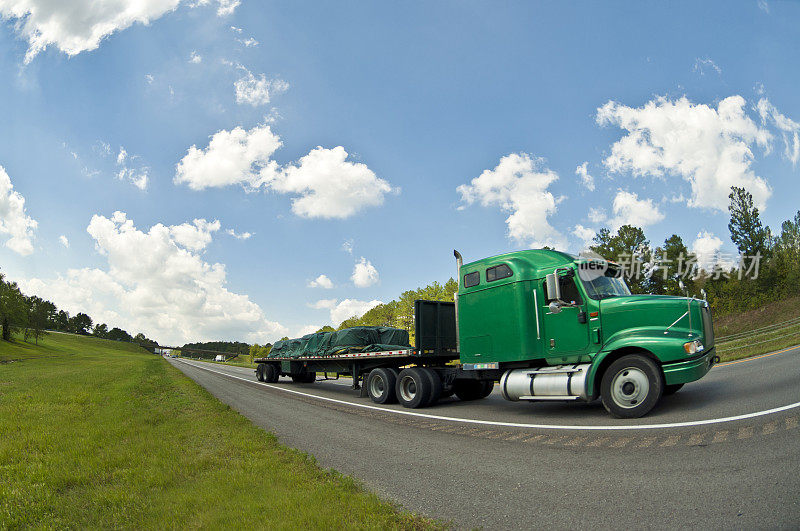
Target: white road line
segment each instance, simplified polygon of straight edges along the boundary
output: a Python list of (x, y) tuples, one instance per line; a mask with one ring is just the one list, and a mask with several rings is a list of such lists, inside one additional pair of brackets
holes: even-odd
[(288, 393), (334, 403), (392, 414), (404, 415), (467, 424), (474, 424), (506, 427), (563, 430), (609, 430), (620, 431), (660, 429), (697, 426), (730, 422), (768, 415), (800, 407), (800, 402), (757, 412), (723, 418), (673, 423), (638, 425), (601, 425), (577, 426), (519, 423), (460, 418), (420, 413), (414, 411), (389, 409), (365, 404), (361, 404), (302, 392), (273, 385), (215, 370), (178, 359), (176, 360), (197, 368), (231, 378), (261, 385), (273, 389)]

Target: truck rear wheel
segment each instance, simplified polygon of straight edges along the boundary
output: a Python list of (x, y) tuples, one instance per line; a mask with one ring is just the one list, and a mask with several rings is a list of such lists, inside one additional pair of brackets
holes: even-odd
[(429, 403), (432, 395), (433, 387), (432, 380), (423, 368), (414, 367), (403, 369), (400, 373), (397, 379), (396, 388), (396, 395), (398, 400), (404, 407), (411, 408), (416, 408), (423, 407)]
[(454, 383), (453, 388), (456, 395), (461, 401), (468, 401), (482, 399), (488, 396), (493, 391), (494, 381), (470, 380), (456, 380)]
[(264, 380), (264, 374), (265, 364), (261, 363), (257, 365), (256, 374), (257, 380), (263, 382)]
[(263, 381), (269, 383), (277, 383), (280, 375), (279, 371), (275, 365), (271, 364), (265, 364), (264, 367), (263, 377)]
[(664, 390), (663, 379), (659, 367), (650, 359), (641, 355), (627, 355), (613, 362), (604, 373), (601, 382), (601, 396), (602, 402), (607, 411), (617, 418), (638, 418), (650, 412), (661, 397)]
[(430, 406), (436, 403), (441, 398), (443, 389), (443, 383), (441, 378), (435, 370), (428, 368), (421, 368), (428, 378), (431, 386), (431, 394), (425, 406)]
[(366, 383), (368, 393), (373, 402), (381, 404), (392, 403), (397, 402), (396, 391), (396, 387), (398, 375), (396, 369), (386, 368), (378, 368), (370, 372)]

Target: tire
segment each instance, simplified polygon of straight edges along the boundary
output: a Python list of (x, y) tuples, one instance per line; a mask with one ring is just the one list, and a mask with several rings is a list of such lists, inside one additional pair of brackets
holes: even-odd
[(486, 397), (493, 391), (494, 381), (468, 380), (456, 380), (453, 385), (453, 388), (456, 396), (463, 401), (469, 401), (481, 399)]
[(429, 380), (431, 387), (431, 393), (424, 407), (430, 406), (434, 404), (441, 398), (443, 389), (443, 383), (440, 376), (435, 370), (428, 368), (421, 368), (421, 369)]
[(603, 405), (610, 414), (617, 418), (639, 418), (651, 411), (663, 394), (664, 389), (663, 378), (660, 368), (650, 359), (642, 355), (627, 355), (615, 361), (608, 367), (603, 375), (601, 383), (601, 397)]
[(265, 365), (263, 364), (258, 364), (256, 371), (256, 376), (258, 381), (263, 382), (264, 380), (264, 373)]
[(665, 385), (663, 394), (666, 396), (674, 394), (680, 390), (684, 385), (685, 384), (676, 384), (672, 385)]
[(271, 383), (277, 383), (279, 376), (280, 376), (279, 371), (275, 365), (271, 364), (265, 364), (264, 375), (264, 382)]
[(367, 390), (370, 397), (373, 402), (381, 404), (393, 403), (397, 401), (396, 388), (398, 374), (395, 369), (388, 368), (378, 368), (370, 372), (366, 382)]
[(403, 369), (398, 376), (395, 389), (397, 398), (401, 405), (408, 408), (418, 408), (423, 407), (429, 403), (433, 389), (432, 388), (432, 380), (422, 368), (415, 367)]

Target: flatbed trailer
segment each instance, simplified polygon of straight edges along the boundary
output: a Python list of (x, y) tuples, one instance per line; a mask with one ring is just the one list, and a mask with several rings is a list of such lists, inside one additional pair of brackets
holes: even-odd
[(454, 302), (415, 301), (415, 348), (397, 350), (349, 353), (327, 356), (257, 358), (256, 376), (261, 381), (276, 382), (281, 375), (290, 375), (295, 382), (308, 383), (315, 381), (318, 373), (352, 376), (352, 387), (378, 403), (399, 402), (407, 408), (425, 407), (452, 393), (464, 400), (484, 399), (498, 382), (503, 398), (510, 401), (592, 401), (599, 398), (610, 414), (621, 419), (645, 416), (664, 396), (677, 392), (685, 384), (701, 379), (719, 360), (715, 351), (713, 322), (706, 298), (630, 294), (619, 265), (600, 259), (587, 259), (548, 249), (534, 249), (509, 253), (463, 264), (460, 253), (454, 252), (458, 268), (458, 290)]

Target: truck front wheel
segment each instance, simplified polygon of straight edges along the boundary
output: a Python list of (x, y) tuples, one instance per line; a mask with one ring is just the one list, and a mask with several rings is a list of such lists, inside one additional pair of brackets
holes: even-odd
[(609, 413), (618, 418), (636, 418), (641, 417), (651, 411), (663, 394), (663, 381), (660, 369), (653, 361), (643, 355), (627, 355), (613, 362), (604, 373), (601, 382), (601, 397), (603, 405)]

